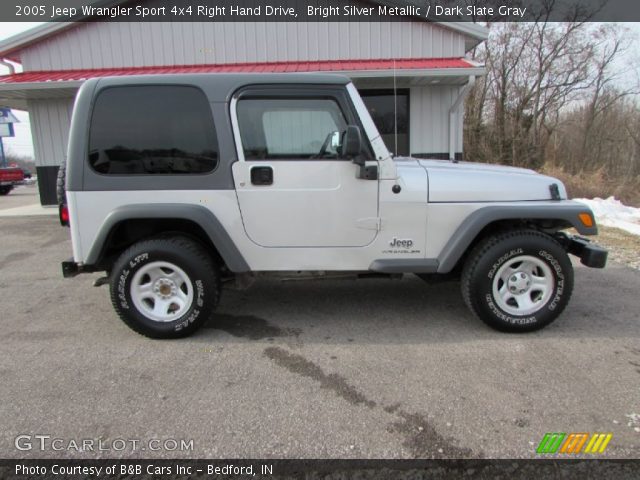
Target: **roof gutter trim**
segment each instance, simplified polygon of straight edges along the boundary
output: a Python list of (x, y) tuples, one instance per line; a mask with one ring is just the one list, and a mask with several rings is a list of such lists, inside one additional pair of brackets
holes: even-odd
[[(475, 68), (451, 68), (429, 69), (397, 69), (394, 76), (398, 77), (436, 77), (438, 78), (456, 76), (483, 76), (486, 72), (484, 67), (477, 67)], [(393, 77), (393, 72), (388, 70), (358, 70), (356, 71), (336, 71), (331, 73), (340, 73), (353, 78), (389, 78)]]

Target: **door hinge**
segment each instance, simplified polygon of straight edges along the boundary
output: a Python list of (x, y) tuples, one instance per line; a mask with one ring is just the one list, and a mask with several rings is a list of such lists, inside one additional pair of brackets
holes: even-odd
[(357, 178), (367, 180), (378, 180), (378, 165), (373, 165), (367, 166), (363, 165), (359, 167)]
[(368, 218), (364, 218), (356, 220), (356, 224), (357, 228), (371, 230), (380, 231), (382, 225), (381, 218), (377, 217), (372, 217)]

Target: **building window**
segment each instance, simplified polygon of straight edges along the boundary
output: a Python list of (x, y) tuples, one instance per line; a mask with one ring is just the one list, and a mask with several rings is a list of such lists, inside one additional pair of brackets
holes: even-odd
[(359, 92), (387, 148), (397, 156), (409, 156), (409, 89), (398, 89), (395, 96), (393, 90), (362, 90)]
[(237, 116), (244, 154), (246, 160), (281, 159), (338, 159), (338, 153), (330, 140), (334, 132), (344, 132), (348, 123), (336, 100), (325, 98), (280, 98), (276, 99), (251, 98), (239, 100), (237, 107)]
[(90, 128), (89, 163), (97, 173), (125, 175), (164, 174), (168, 175), (205, 173), (213, 171), (218, 163), (218, 146), (211, 109), (204, 93), (195, 87), (177, 86), (147, 86), (108, 87), (98, 95), (94, 108)]

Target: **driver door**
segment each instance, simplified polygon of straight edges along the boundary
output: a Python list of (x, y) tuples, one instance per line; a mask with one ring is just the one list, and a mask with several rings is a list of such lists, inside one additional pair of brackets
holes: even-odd
[[(378, 181), (357, 178), (358, 167), (350, 161), (339, 157), (337, 141), (348, 125), (359, 125), (343, 88), (324, 88), (302, 89), (289, 86), (285, 88), (265, 88), (242, 91), (231, 104), (231, 114), (235, 121), (236, 144), (240, 158), (232, 167), (244, 228), (249, 238), (255, 243), (264, 247), (365, 247), (374, 240), (377, 234), (378, 198)], [(362, 150), (362, 155), (370, 155), (368, 142)]]

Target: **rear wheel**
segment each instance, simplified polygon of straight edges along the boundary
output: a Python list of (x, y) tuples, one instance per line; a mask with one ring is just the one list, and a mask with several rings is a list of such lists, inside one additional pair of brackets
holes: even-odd
[(489, 237), (476, 246), (470, 254), (464, 266), (461, 282), (462, 293), (465, 302), (472, 312), (488, 325), (500, 331), (513, 332), (527, 332), (542, 328), (556, 319), (567, 305), (573, 289), (573, 270), (570, 260), (561, 245), (550, 236), (534, 230), (522, 230), (509, 232)]
[(12, 191), (13, 187), (12, 185), (9, 185), (5, 186), (0, 186), (0, 195), (4, 196), (9, 194)]
[(177, 338), (187, 336), (199, 328), (212, 314), (218, 302), (220, 291), (220, 281), (218, 269), (211, 257), (201, 245), (186, 237), (177, 236), (147, 240), (135, 244), (123, 253), (115, 264), (111, 273), (111, 297), (113, 305), (121, 318), (130, 328), (143, 335), (153, 338)]

